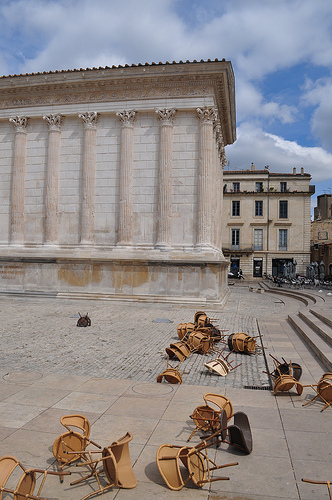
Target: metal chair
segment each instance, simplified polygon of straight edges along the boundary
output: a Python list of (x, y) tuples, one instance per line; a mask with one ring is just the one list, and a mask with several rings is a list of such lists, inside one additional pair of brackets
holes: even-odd
[(157, 380), (158, 383), (161, 383), (163, 378), (169, 383), (174, 384), (181, 384), (183, 383), (182, 376), (184, 372), (180, 373), (179, 369), (178, 369), (181, 363), (181, 362), (176, 366), (178, 367), (172, 367), (169, 362), (169, 357), (167, 357), (167, 367), (163, 372), (158, 375)]
[[(107, 447), (103, 448), (102, 452), (96, 451), (83, 451), (81, 454), (85, 461), (82, 463), (77, 464), (77, 466), (87, 465), (92, 470), (89, 474), (69, 484), (75, 485), (94, 476), (100, 488), (84, 496), (81, 500), (86, 500), (90, 497), (100, 493), (103, 493), (109, 489), (115, 487), (130, 489), (136, 487), (137, 483), (131, 463), (129, 449), (129, 443), (133, 437), (131, 433), (127, 432), (124, 436)], [(103, 478), (108, 484), (103, 486), (99, 477), (103, 472)], [(96, 453), (101, 453), (101, 456), (92, 461), (92, 455)], [(102, 464), (102, 468), (97, 467)]]
[(232, 371), (242, 364), (242, 363), (239, 364), (233, 367), (232, 364), (233, 361), (229, 361), (228, 358), (232, 351), (226, 356), (223, 356), (223, 353), (226, 347), (220, 351), (220, 352), (217, 358), (211, 360), (206, 363), (204, 363), (204, 366), (212, 373), (217, 373), (218, 375), (225, 376), (230, 372)]
[(303, 404), (303, 407), (310, 403), (314, 401), (319, 397), (325, 404), (321, 411), (323, 411), (332, 404), (332, 373), (326, 371), (321, 377), (317, 385), (305, 385), (302, 387), (310, 387), (316, 391), (317, 395), (309, 401)]
[[(201, 487), (208, 482), (212, 482), (222, 480), (228, 480), (229, 477), (212, 477), (211, 472), (225, 467), (238, 465), (238, 462), (221, 465), (217, 465), (214, 461), (209, 458), (207, 449), (213, 444), (213, 437), (209, 438), (194, 447), (183, 447), (165, 444), (161, 445), (158, 449), (156, 458), (158, 468), (167, 486), (173, 490), (181, 490), (186, 483), (191, 479), (197, 487)], [(180, 462), (185, 466), (184, 470), (180, 468)]]
[[(40, 494), (45, 482), (47, 475), (60, 475), (59, 472), (48, 471), (43, 469), (26, 469), (19, 460), (12, 456), (4, 456), (0, 458), (0, 500), (3, 500), (3, 494), (8, 493), (12, 494), (14, 500), (33, 499), (47, 500), (44, 498), (40, 497)], [(7, 482), (16, 468), (19, 468), (23, 471), (15, 489), (9, 488), (6, 487)], [(42, 474), (43, 476), (37, 493), (34, 493), (37, 480), (36, 474)], [(70, 471), (62, 474), (70, 475)]]
[(233, 413), (233, 408), (229, 399), (222, 395), (211, 393), (206, 393), (203, 397), (205, 404), (197, 407), (190, 416), (195, 424), (195, 428), (192, 432), (187, 441), (190, 441), (191, 439), (197, 431), (208, 432), (213, 433), (220, 429), (220, 417), (222, 410), (225, 410), (228, 419), (230, 419)]

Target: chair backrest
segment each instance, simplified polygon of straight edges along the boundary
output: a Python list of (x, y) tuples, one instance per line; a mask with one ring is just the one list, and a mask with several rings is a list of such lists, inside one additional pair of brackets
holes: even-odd
[(116, 461), (118, 473), (118, 485), (123, 488), (129, 489), (133, 488), (137, 485), (137, 481), (132, 467), (130, 456), (129, 447), (129, 443), (133, 438), (132, 434), (128, 431), (125, 435), (118, 440), (112, 443), (107, 449), (111, 450)]
[(171, 489), (177, 491), (181, 490), (189, 478), (189, 474), (187, 472), (185, 477), (183, 477), (180, 468), (179, 460), (183, 454), (186, 455), (188, 448), (186, 447), (182, 447), (164, 444), (158, 448), (156, 456), (157, 465), (160, 473), (164, 480), (167, 486)]
[[(4, 487), (11, 474), (13, 473), (16, 468), (16, 467), (20, 467), (24, 473), (25, 469), (24, 466), (21, 464), (19, 460), (12, 456), (6, 455), (0, 458), (0, 487)], [(3, 493), (0, 489), (0, 500), (2, 500), (3, 496)]]
[(70, 431), (74, 429), (71, 428), (79, 429), (85, 437), (89, 438), (91, 428), (90, 424), (87, 418), (82, 415), (78, 414), (74, 414), (70, 415), (65, 415), (60, 418), (60, 423), (66, 428)]
[(242, 449), (245, 453), (249, 454), (252, 452), (253, 446), (252, 435), (248, 417), (245, 413), (241, 412), (236, 412), (234, 415), (234, 424), (229, 426), (228, 429), (230, 444)]
[(157, 376), (157, 382), (159, 383), (163, 382), (162, 381), (163, 376), (167, 382), (171, 384), (182, 384), (183, 382), (182, 375), (177, 368), (167, 367), (162, 373)]
[[(19, 481), (16, 488), (16, 493), (14, 496), (14, 500), (26, 500), (29, 496), (34, 494), (34, 491), (36, 483), (36, 472), (32, 469), (27, 469), (22, 476)], [(38, 494), (35, 498), (40, 498)]]
[(204, 402), (205, 400), (206, 405), (211, 406), (215, 405), (218, 409), (218, 411), (225, 410), (227, 415), (228, 420), (232, 415), (233, 413), (233, 407), (229, 399), (222, 395), (213, 393), (207, 393), (203, 396)]

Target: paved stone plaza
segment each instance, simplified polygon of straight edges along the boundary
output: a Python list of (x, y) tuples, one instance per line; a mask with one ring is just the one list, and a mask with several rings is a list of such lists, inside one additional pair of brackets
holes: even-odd
[[(170, 343), (179, 341), (176, 328), (179, 323), (193, 321), (196, 309), (192, 307), (183, 307), (175, 305), (134, 303), (130, 302), (57, 300), (37, 298), (24, 299), (8, 297), (1, 297), (0, 302), (2, 320), (1, 327), (2, 342), (7, 348), (0, 353), (1, 367), (11, 372), (14, 366), (16, 370), (83, 375), (89, 375), (95, 377), (120, 378), (153, 382), (166, 366), (166, 354), (165, 349)], [(187, 384), (217, 386), (228, 385), (239, 388), (246, 386), (264, 386), (269, 385), (268, 377), (263, 372), (266, 368), (264, 356), (233, 354), (229, 359), (234, 360), (233, 366), (242, 363), (237, 369), (224, 378), (209, 373), (203, 365), (225, 347), (225, 354), (230, 353), (228, 348), (224, 343), (216, 344), (216, 352), (205, 356), (194, 354), (186, 359), (181, 366), (181, 372), (184, 368), (183, 380)], [(256, 317), (277, 314), (284, 309), (284, 304), (280, 299), (265, 295), (250, 294), (250, 303), (248, 303), (248, 287), (236, 287), (223, 310), (205, 310), (219, 329), (225, 330), (225, 340), (230, 333), (243, 331), (252, 336), (259, 336)], [(79, 328), (76, 325), (79, 315), (88, 312), (92, 322), (91, 327)]]
[[(134, 490), (114, 488), (104, 494), (105, 500), (193, 499), (218, 500), (328, 500), (327, 487), (300, 482), (302, 477), (330, 480), (331, 447), (331, 407), (321, 413), (322, 403), (318, 401), (306, 407), (301, 406), (315, 395), (311, 388), (305, 388), (299, 397), (294, 390), (274, 396), (270, 390), (248, 390), (246, 386), (267, 387), (265, 356), (232, 355), (235, 363), (242, 362), (241, 366), (226, 377), (213, 376), (204, 371), (203, 363), (211, 356), (193, 355), (182, 364), (185, 369), (183, 385), (156, 384), (156, 377), (166, 366), (165, 346), (177, 339), (176, 328), (178, 323), (192, 320), (197, 308), (172, 305), (106, 301), (86, 301), (2, 296), (0, 300), (2, 344), (0, 374), (0, 455), (14, 455), (26, 466), (58, 470), (52, 452), (52, 443), (64, 429), (58, 421), (62, 415), (76, 413), (84, 414), (92, 425), (91, 438), (105, 446), (129, 431), (134, 435), (129, 448), (138, 485)], [(248, 415), (253, 435), (253, 453), (245, 455), (226, 444), (210, 449), (210, 457), (220, 464), (238, 461), (240, 466), (224, 469), (220, 475), (229, 476), (230, 480), (214, 482), (198, 489), (189, 483), (180, 491), (169, 491), (160, 475), (156, 463), (156, 451), (164, 443), (185, 446), (194, 425), (189, 416), (196, 406), (203, 404), (203, 395), (210, 390), (229, 397), (235, 411), (243, 411)], [(314, 384), (325, 371), (284, 319), (302, 306), (296, 300), (269, 293), (250, 293), (248, 283), (232, 286), (228, 301), (222, 309), (205, 310), (220, 328), (231, 332), (243, 330), (251, 335), (262, 333), (267, 361), (269, 353), (301, 363), (303, 369), (302, 384)], [(66, 478), (62, 485), (57, 478), (49, 475), (41, 494), (51, 500), (78, 500), (93, 490), (95, 482), (85, 482), (73, 487), (68, 484), (79, 475), (79, 468), (71, 466), (72, 478)], [(92, 327), (77, 328), (78, 312), (90, 313)], [(324, 291), (326, 307), (331, 310), (331, 299)], [(193, 446), (201, 441), (198, 432), (191, 441)]]

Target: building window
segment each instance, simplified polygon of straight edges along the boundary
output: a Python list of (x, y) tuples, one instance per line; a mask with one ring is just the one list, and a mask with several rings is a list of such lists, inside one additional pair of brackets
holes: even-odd
[(258, 192), (263, 192), (263, 182), (256, 182), (255, 185), (255, 191)]
[(263, 216), (263, 201), (259, 200), (257, 201), (256, 199), (255, 204), (255, 216)]
[(286, 229), (279, 229), (279, 250), (282, 251), (287, 251), (287, 244), (288, 230)]
[(233, 182), (233, 191), (236, 192), (240, 192), (240, 182)]
[(240, 216), (240, 201), (232, 201), (232, 216)]
[(239, 249), (240, 241), (240, 230), (238, 229), (232, 229), (231, 236), (231, 246), (233, 250), (237, 250)]
[(280, 201), (279, 204), (279, 218), (282, 219), (287, 219), (288, 217), (288, 201)]
[(287, 182), (280, 182), (280, 192), (287, 192)]
[(254, 229), (254, 250), (260, 251), (258, 250), (263, 250), (263, 229)]

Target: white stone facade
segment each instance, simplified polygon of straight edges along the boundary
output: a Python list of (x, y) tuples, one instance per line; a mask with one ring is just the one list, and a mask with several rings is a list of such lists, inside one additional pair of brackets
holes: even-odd
[(230, 61), (211, 62), (178, 63), (60, 72), (0, 78), (0, 260), (0, 290), (49, 291), (74, 295), (138, 297), (153, 300), (222, 301), (227, 291), (226, 269), (227, 263), (222, 252), (221, 230), (222, 208), (222, 167), (225, 163), (224, 146), (235, 141), (235, 113), (234, 78)]

